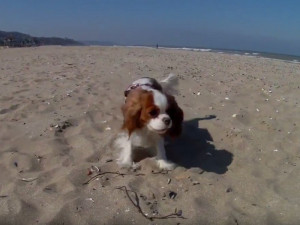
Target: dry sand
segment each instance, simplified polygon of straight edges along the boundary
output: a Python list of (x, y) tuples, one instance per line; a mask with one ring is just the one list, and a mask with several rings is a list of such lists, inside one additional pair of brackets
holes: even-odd
[[(175, 224), (288, 224), (295, 225), (300, 223), (300, 99), (300, 65), (271, 59), (203, 52), (192, 52), (176, 50), (112, 47), (53, 47), (0, 49), (0, 224), (65, 224)], [(167, 144), (168, 156), (179, 165), (175, 170), (167, 173), (159, 173), (153, 158), (142, 159), (140, 171), (118, 169), (111, 144), (119, 131), (122, 120), (120, 109), (123, 99), (123, 91), (134, 79), (144, 76), (163, 78), (171, 72), (178, 75), (180, 79), (178, 101), (185, 113), (184, 132), (182, 137)], [(125, 186), (139, 195), (141, 209), (149, 215), (163, 216), (180, 210), (186, 219), (178, 218), (147, 220), (130, 201), (124, 191), (115, 188)], [(87, 175), (90, 167), (99, 168), (101, 172), (118, 171), (128, 175), (106, 174), (86, 185), (82, 185), (97, 172)], [(171, 191), (176, 192), (176, 196), (169, 196)]]

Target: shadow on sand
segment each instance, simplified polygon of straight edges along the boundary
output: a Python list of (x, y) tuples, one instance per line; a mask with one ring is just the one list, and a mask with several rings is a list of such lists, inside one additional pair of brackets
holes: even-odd
[(211, 142), (213, 142), (213, 139), (207, 129), (198, 128), (198, 122), (201, 120), (211, 120), (217, 117), (213, 115), (203, 118), (196, 118), (188, 121), (184, 121), (183, 128), (183, 132), (181, 136), (177, 139), (173, 140), (167, 140), (166, 151), (167, 149), (167, 158), (174, 162), (180, 166), (187, 168), (198, 167), (207, 172), (213, 172), (219, 174), (223, 174), (228, 170), (227, 168), (231, 163), (233, 159), (233, 154), (226, 150), (222, 149), (218, 150)]

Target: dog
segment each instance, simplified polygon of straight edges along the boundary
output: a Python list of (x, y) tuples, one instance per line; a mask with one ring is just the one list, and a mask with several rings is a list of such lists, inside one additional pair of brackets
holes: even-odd
[(125, 98), (125, 102), (122, 107), (123, 118), (124, 118), (122, 127), (123, 133), (117, 138), (116, 143), (121, 152), (117, 162), (122, 167), (130, 167), (134, 165), (133, 160), (133, 151), (140, 148), (156, 150), (156, 157), (158, 165), (160, 169), (172, 170), (175, 166), (175, 164), (167, 160), (164, 143), (165, 136), (169, 136), (173, 138), (178, 137), (182, 131), (182, 124), (184, 117), (183, 111), (178, 105), (174, 97), (171, 93), (175, 91), (174, 87), (177, 85), (178, 81), (177, 77), (171, 73), (167, 78), (159, 82), (153, 78), (145, 77), (134, 81), (124, 92)]

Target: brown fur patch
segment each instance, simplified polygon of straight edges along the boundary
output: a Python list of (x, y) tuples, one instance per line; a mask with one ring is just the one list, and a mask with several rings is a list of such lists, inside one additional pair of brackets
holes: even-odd
[(144, 127), (149, 121), (152, 117), (150, 113), (153, 109), (160, 110), (154, 105), (154, 101), (153, 97), (152, 92), (146, 91), (147, 90), (138, 89), (132, 90), (129, 94), (126, 100), (124, 105), (122, 106), (122, 110), (124, 118), (123, 124), (122, 128), (128, 130), (129, 134), (129, 135), (136, 129), (140, 129)]
[[(122, 129), (128, 130), (129, 136), (136, 129), (140, 129), (144, 127), (148, 123), (151, 118), (155, 118), (159, 113), (159, 107), (155, 106), (152, 92), (148, 91), (139, 88), (131, 91), (127, 97), (125, 103), (122, 107), (122, 110), (124, 118)], [(184, 115), (182, 109), (178, 105), (174, 97), (170, 95), (166, 95), (169, 104), (166, 112), (170, 117), (172, 121), (172, 127), (168, 130), (167, 134), (172, 137), (176, 137), (180, 135), (182, 131), (182, 124)], [(152, 113), (156, 111), (158, 113)]]

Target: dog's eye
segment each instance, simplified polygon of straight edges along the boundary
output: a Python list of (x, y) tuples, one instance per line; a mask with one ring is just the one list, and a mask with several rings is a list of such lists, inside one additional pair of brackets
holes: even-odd
[(158, 116), (159, 113), (158, 109), (152, 109), (149, 113), (152, 118), (153, 116), (153, 118)]

